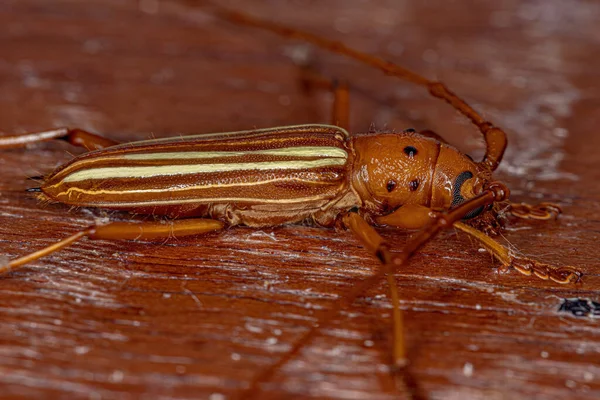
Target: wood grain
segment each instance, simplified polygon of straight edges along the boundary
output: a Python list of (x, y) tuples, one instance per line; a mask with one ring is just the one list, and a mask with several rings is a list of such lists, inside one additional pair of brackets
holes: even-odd
[[(515, 201), (555, 201), (566, 211), (556, 223), (515, 222), (503, 233), (506, 240), (525, 254), (549, 263), (577, 265), (586, 273), (581, 284), (564, 286), (499, 271), (487, 255), (465, 236), (449, 231), (430, 244), (397, 275), (406, 322), (411, 378), (421, 397), (436, 399), (572, 398), (589, 399), (600, 397), (600, 330), (596, 319), (557, 312), (563, 298), (600, 299), (600, 268), (596, 252), (600, 225), (599, 92), (600, 5), (593, 1), (384, 1), (334, 0), (326, 2), (237, 0), (223, 3), (376, 53), (445, 83), (509, 133), (509, 150), (496, 177), (509, 183)], [(347, 290), (378, 267), (349, 233), (296, 226), (259, 230), (240, 228), (196, 238), (156, 243), (86, 241), (0, 279), (0, 394), (4, 397), (69, 398), (229, 398), (240, 392), (260, 370), (276, 361)], [(352, 62), (272, 35), (229, 25), (197, 9), (165, 1), (4, 0), (0, 5), (0, 128), (9, 134), (66, 125), (92, 130), (120, 140), (328, 121), (331, 99), (329, 93), (304, 94), (299, 81), (299, 67), (290, 59), (303, 54), (326, 76), (350, 79), (352, 87), (352, 130), (430, 128), (479, 157), (482, 143), (472, 127), (452, 110), (416, 88)], [(307, 348), (263, 389), (262, 398), (390, 399), (399, 397), (387, 372), (391, 344), (390, 303), (384, 282), (340, 316)], [(0, 157), (0, 255), (11, 258), (39, 248), (104, 217), (129, 219), (95, 210), (71, 210), (59, 205), (41, 206), (23, 190), (36, 184), (24, 178), (49, 172), (79, 151), (60, 143), (51, 143), (3, 152)], [(409, 233), (388, 229), (381, 233), (400, 248)]]

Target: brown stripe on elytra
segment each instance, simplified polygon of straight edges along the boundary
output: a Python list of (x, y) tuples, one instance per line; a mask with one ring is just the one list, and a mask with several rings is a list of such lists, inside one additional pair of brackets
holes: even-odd
[[(300, 143), (318, 143), (319, 140), (325, 140), (333, 144), (335, 143), (341, 146), (346, 142), (346, 138), (338, 132), (332, 131), (325, 132), (321, 131), (315, 132), (294, 131), (290, 130), (285, 133), (274, 134), (269, 132), (264, 132), (259, 135), (252, 135), (248, 137), (230, 137), (223, 139), (205, 140), (201, 138), (185, 139), (173, 139), (173, 141), (163, 142), (159, 144), (141, 142), (137, 142), (112, 147), (99, 151), (106, 154), (126, 152), (149, 151), (156, 151), (157, 148), (164, 149), (183, 149), (187, 146), (198, 149), (213, 151), (221, 149), (226, 149), (261, 148), (271, 148), (279, 143), (281, 147), (286, 147), (286, 141), (297, 141)], [(92, 157), (99, 152), (87, 153)]]
[(259, 138), (290, 135), (299, 135), (305, 137), (320, 135), (325, 135), (334, 137), (338, 137), (340, 141), (345, 141), (350, 136), (347, 132), (339, 127), (327, 125), (298, 125), (300, 126), (279, 127), (247, 131), (204, 134), (188, 136), (181, 136), (169, 138), (155, 139), (123, 144), (111, 147), (111, 149), (119, 149), (143, 146), (165, 145), (172, 143), (178, 144), (179, 143), (192, 142), (196, 143), (203, 142), (207, 143), (224, 141), (229, 142), (233, 140), (252, 138)]
[(120, 150), (111, 150), (107, 149), (103, 154), (108, 156), (114, 154), (133, 154), (163, 152), (192, 151), (247, 151), (305, 146), (316, 146), (345, 148), (345, 143), (331, 138), (331, 136), (326, 136), (322, 135), (309, 137), (295, 136), (268, 138), (257, 138), (250, 140), (234, 140), (223, 142), (206, 143), (202, 141), (187, 143), (171, 143), (163, 145), (159, 147), (151, 146), (144, 146), (136, 147)]

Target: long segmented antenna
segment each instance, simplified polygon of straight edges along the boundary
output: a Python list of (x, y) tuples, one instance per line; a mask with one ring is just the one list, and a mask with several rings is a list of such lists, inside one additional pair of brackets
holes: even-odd
[(444, 213), (439, 213), (421, 230), (414, 235), (405, 246), (400, 253), (391, 253), (385, 243), (377, 250), (382, 260), (388, 260), (377, 272), (354, 286), (351, 291), (344, 296), (319, 320), (319, 324), (314, 326), (297, 341), (293, 345), (291, 349), (276, 362), (260, 373), (253, 381), (250, 387), (238, 398), (245, 399), (255, 398), (261, 384), (267, 381), (283, 366), (295, 357), (314, 338), (316, 334), (330, 323), (341, 310), (351, 305), (361, 295), (379, 283), (387, 275), (392, 275), (400, 269), (422, 246), (435, 237), (440, 230), (452, 227), (455, 222), (460, 221), (463, 217), (474, 209), (499, 201), (503, 201), (508, 197), (509, 191), (506, 186), (498, 182), (493, 182), (479, 195)]
[(356, 60), (362, 63), (376, 68), (388, 75), (400, 78), (427, 88), (430, 94), (445, 101), (465, 116), (470, 119), (472, 123), (478, 127), (486, 142), (486, 151), (483, 159), (479, 164), (482, 168), (491, 172), (497, 168), (503, 156), (507, 143), (506, 133), (485, 119), (463, 100), (447, 88), (442, 82), (432, 81), (412, 71), (376, 56), (355, 50), (338, 41), (329, 40), (310, 33), (288, 27), (225, 8), (210, 1), (204, 1), (182, 0), (188, 3), (206, 5), (210, 6), (212, 13), (223, 19), (238, 25), (244, 25), (268, 31), (287, 38), (296, 39), (311, 43), (319, 47)]

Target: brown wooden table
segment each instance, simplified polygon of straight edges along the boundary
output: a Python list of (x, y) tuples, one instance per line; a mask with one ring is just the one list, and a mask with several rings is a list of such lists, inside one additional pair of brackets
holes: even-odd
[[(600, 52), (600, 8), (596, 1), (358, 1), (239, 1), (222, 2), (255, 14), (345, 42), (365, 51), (376, 53), (446, 83), (509, 133), (510, 146), (497, 177), (510, 184), (514, 201), (555, 201), (566, 211), (557, 222), (533, 223), (518, 221), (503, 233), (504, 239), (525, 254), (549, 263), (577, 265), (586, 273), (581, 284), (563, 286), (514, 273), (502, 274), (479, 245), (453, 231), (442, 234), (397, 275), (406, 322), (411, 378), (419, 397), (438, 399), (591, 399), (600, 397), (600, 332), (598, 319), (557, 312), (565, 297), (599, 300), (600, 148)], [(85, 241), (0, 279), (0, 394), (6, 397), (67, 398), (228, 398), (241, 391), (257, 373), (277, 360), (344, 293), (378, 266), (351, 235), (309, 227), (292, 226), (259, 230), (238, 228), (202, 237), (155, 243)], [(429, 98), (424, 91), (347, 60), (272, 35), (226, 24), (198, 10), (161, 1), (4, 0), (0, 5), (0, 130), (17, 133), (67, 125), (92, 130), (120, 140), (328, 121), (331, 98), (327, 92), (304, 93), (298, 79), (300, 67), (291, 60), (304, 57), (326, 76), (350, 79), (352, 87), (352, 130), (430, 128), (479, 157), (482, 142), (469, 124), (445, 104)], [(307, 348), (264, 386), (261, 398), (391, 399), (399, 396), (386, 369), (390, 358), (390, 302), (384, 282), (341, 315)], [(61, 205), (40, 205), (24, 189), (36, 185), (25, 177), (46, 173), (81, 151), (59, 143), (49, 143), (22, 150), (3, 151), (0, 156), (0, 255), (11, 258), (39, 248), (110, 214), (92, 210), (69, 210)], [(387, 229), (382, 235), (401, 248), (409, 233)]]

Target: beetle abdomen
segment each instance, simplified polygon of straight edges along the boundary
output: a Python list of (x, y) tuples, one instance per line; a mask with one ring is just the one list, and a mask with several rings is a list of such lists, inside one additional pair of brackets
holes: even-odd
[(42, 191), (49, 199), (76, 206), (99, 207), (174, 216), (215, 214), (215, 205), (227, 205), (230, 209), (263, 209), (266, 214), (303, 210), (311, 212), (322, 208), (342, 195), (348, 186), (349, 155), (348, 150), (348, 134), (340, 128), (321, 125), (299, 126), (229, 133), (201, 135), (137, 142), (116, 146), (82, 155), (55, 171), (42, 186)]

